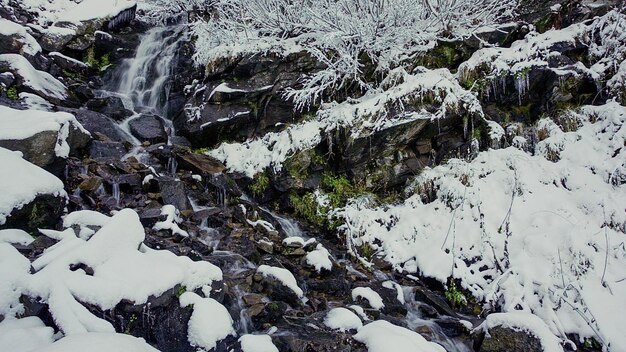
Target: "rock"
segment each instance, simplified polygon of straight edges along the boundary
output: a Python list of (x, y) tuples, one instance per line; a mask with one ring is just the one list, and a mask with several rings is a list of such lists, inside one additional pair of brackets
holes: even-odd
[(108, 142), (103, 141), (99, 141), (93, 140), (89, 147), (89, 154), (91, 158), (98, 159), (113, 159), (118, 160), (122, 158), (128, 151), (124, 144), (117, 142), (108, 141)]
[(15, 76), (10, 72), (5, 72), (0, 74), (0, 85), (4, 87), (5, 88), (10, 87), (15, 81)]
[(24, 27), (18, 24), (0, 17), (0, 26), (3, 30), (0, 34), (0, 54), (8, 53), (25, 55), (30, 57), (34, 56), (42, 50), (40, 46), (32, 35), (28, 33)]
[(152, 144), (167, 142), (167, 136), (162, 119), (156, 115), (146, 114), (141, 114), (141, 115), (133, 119), (129, 123), (129, 127), (132, 134), (138, 139), (143, 142), (149, 141)]
[(542, 352), (543, 348), (539, 339), (522, 331), (516, 331), (510, 328), (498, 326), (490, 329), (488, 335), (477, 336), (474, 342), (474, 351), (483, 352), (499, 352), (503, 351), (512, 352)]
[(121, 121), (133, 115), (133, 112), (125, 108), (125, 107), (121, 98), (110, 96), (112, 97), (99, 98), (95, 98), (88, 101), (86, 105), (89, 109), (94, 111), (99, 112), (117, 121)]
[(117, 142), (121, 142), (125, 141), (123, 133), (116, 124), (109, 118), (103, 114), (85, 109), (78, 109), (64, 108), (60, 110), (73, 114), (86, 130), (90, 132), (96, 139), (98, 135), (105, 136), (109, 140)]
[(50, 52), (57, 52), (63, 50), (68, 43), (75, 37), (76, 31), (70, 28), (54, 27), (54, 26), (46, 29), (41, 32), (41, 37), (38, 39), (43, 49)]
[(300, 299), (293, 290), (285, 285), (279, 280), (270, 275), (264, 276), (257, 272), (254, 276), (255, 285), (253, 287), (253, 291), (267, 295), (269, 297), (275, 301), (281, 301), (286, 303), (293, 307), (298, 307), (301, 303)]
[(192, 209), (190, 202), (186, 193), (184, 183), (180, 181), (168, 179), (163, 179), (158, 181), (161, 193), (161, 196), (165, 205), (169, 204), (173, 205), (180, 211), (188, 210)]
[(415, 289), (415, 300), (423, 302), (431, 306), (436, 309), (439, 313), (450, 316), (454, 317), (457, 315), (454, 311), (443, 298), (436, 294), (430, 290), (424, 287), (416, 286)]
[(80, 61), (64, 55), (57, 52), (53, 52), (49, 54), (49, 55), (54, 63), (58, 65), (63, 70), (84, 75), (88, 73), (89, 67), (84, 63)]
[(48, 101), (58, 105), (67, 106), (75, 106), (79, 103), (69, 94), (66, 86), (57, 79), (48, 73), (37, 69), (23, 56), (16, 54), (2, 54), (0, 57), (0, 72), (11, 72), (15, 78), (16, 86), (19, 92), (33, 93)]
[[(194, 147), (212, 147), (225, 140), (240, 141), (275, 130), (277, 123), (293, 122), (303, 115), (294, 106), (292, 102), (285, 99), (281, 93), (285, 88), (297, 85), (302, 73), (314, 71), (318, 65), (310, 56), (303, 52), (281, 57), (270, 55), (252, 58), (244, 58), (232, 65), (212, 65), (202, 89), (197, 89), (197, 93), (187, 102), (191, 106), (202, 106), (197, 109), (188, 109), (174, 118), (173, 123), (179, 133), (189, 139)], [(190, 119), (192, 113), (199, 118)]]
[(182, 155), (178, 155), (179, 165), (191, 171), (201, 174), (209, 175), (222, 173), (225, 169), (225, 167), (221, 162), (214, 158), (208, 155), (190, 152)]
[(66, 202), (65, 197), (44, 194), (38, 196), (33, 200), (19, 209), (14, 209), (8, 216), (5, 223), (0, 225), (0, 229), (12, 228), (19, 229), (32, 233), (38, 233), (38, 228), (54, 228), (62, 215)]
[(79, 189), (83, 191), (88, 191), (92, 192), (95, 191), (102, 186), (102, 178), (95, 176), (90, 176), (83, 181), (78, 185)]
[[(78, 156), (85, 148), (90, 141), (90, 137), (70, 114), (65, 113), (28, 110), (17, 110), (1, 106), (0, 109), (6, 118), (0, 120), (0, 129), (7, 132), (0, 134), (0, 147), (22, 152), (25, 159), (32, 163), (58, 175), (63, 169), (63, 160), (69, 156)], [(9, 132), (15, 130), (15, 123), (22, 123), (28, 125), (27, 129), (16, 134)]]

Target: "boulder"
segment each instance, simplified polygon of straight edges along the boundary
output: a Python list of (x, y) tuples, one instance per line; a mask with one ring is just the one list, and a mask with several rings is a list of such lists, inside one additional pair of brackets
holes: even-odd
[(164, 125), (163, 120), (158, 116), (144, 113), (129, 122), (129, 127), (132, 134), (142, 142), (149, 142), (152, 144), (167, 142), (168, 137)]
[(170, 204), (175, 206), (179, 211), (191, 210), (192, 208), (185, 190), (185, 186), (183, 182), (177, 180), (167, 179), (159, 179), (159, 185), (163, 202), (166, 205)]
[(75, 156), (79, 155), (86, 146), (90, 140), (90, 135), (71, 114), (64, 112), (50, 112), (35, 110), (18, 110), (0, 106), (0, 146), (8, 149), (22, 152), (25, 159), (41, 167), (51, 170), (58, 168), (54, 164), (70, 155)]
[(63, 106), (74, 105), (77, 103), (68, 93), (66, 86), (47, 72), (36, 70), (30, 62), (24, 57), (18, 54), (0, 54), (0, 72), (11, 72), (16, 79), (16, 85), (18, 90), (35, 94), (50, 102)]
[(0, 229), (7, 228), (16, 228), (35, 233), (39, 227), (49, 227), (53, 228), (62, 213), (65, 206), (66, 196), (63, 183), (58, 178), (39, 167), (21, 158), (21, 154), (0, 147), (0, 159), (2, 163), (0, 170), (0, 223)]
[(474, 346), (476, 351), (481, 352), (499, 352), (503, 351), (512, 352), (540, 352), (544, 351), (540, 340), (522, 331), (516, 331), (510, 328), (498, 326), (489, 330), (488, 334), (484, 335), (483, 339), (476, 339)]
[(76, 35), (76, 31), (72, 28), (68, 28), (58, 27), (53, 26), (41, 30), (39, 40), (43, 49), (50, 52), (57, 52), (63, 50), (66, 46)]
[(88, 153), (91, 158), (96, 159), (111, 159), (118, 160), (122, 158), (128, 151), (128, 150), (123, 143), (110, 141), (99, 141), (95, 140), (90, 144)]
[(42, 48), (32, 35), (28, 33), (24, 27), (14, 22), (1, 18), (0, 19), (0, 28), (3, 28), (0, 32), (0, 54), (6, 54), (8, 53), (25, 55), (31, 57), (40, 53)]
[(112, 96), (101, 98), (95, 98), (90, 100), (86, 103), (86, 107), (94, 111), (99, 112), (117, 121), (121, 121), (133, 115), (133, 112), (127, 109), (126, 108), (121, 98)]
[(74, 115), (76, 119), (85, 129), (91, 133), (94, 138), (103, 139), (102, 136), (109, 140), (117, 142), (121, 142), (125, 141), (124, 134), (117, 125), (117, 124), (105, 115), (100, 113), (85, 109), (62, 108), (61, 110), (68, 112)]

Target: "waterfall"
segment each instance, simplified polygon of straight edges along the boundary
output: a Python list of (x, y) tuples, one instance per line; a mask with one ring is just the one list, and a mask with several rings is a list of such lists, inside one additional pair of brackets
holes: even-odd
[(169, 80), (174, 71), (175, 58), (181, 42), (188, 40), (188, 34), (183, 25), (175, 27), (160, 27), (149, 30), (142, 38), (134, 58), (124, 60), (120, 72), (124, 73), (115, 90), (121, 95), (126, 97), (131, 109), (137, 111), (149, 111), (163, 117), (167, 120), (167, 105), (169, 93)]

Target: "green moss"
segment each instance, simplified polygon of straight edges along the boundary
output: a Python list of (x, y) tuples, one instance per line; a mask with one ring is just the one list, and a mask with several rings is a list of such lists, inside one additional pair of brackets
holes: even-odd
[(322, 228), (326, 227), (328, 221), (327, 219), (328, 209), (319, 206), (314, 193), (310, 192), (302, 196), (300, 196), (294, 193), (290, 194), (289, 199), (297, 215), (312, 224)]
[(308, 178), (308, 168), (311, 162), (311, 159), (307, 151), (303, 151), (298, 153), (289, 159), (285, 164), (285, 168), (290, 176), (298, 180), (304, 180)]
[(275, 302), (271, 302), (266, 305), (268, 306), (266, 306), (269, 311), (275, 312), (279, 310), (280, 310), (280, 306), (276, 303)]
[(69, 71), (67, 70), (63, 70), (64, 75), (71, 78), (76, 79), (80, 78), (80, 75), (74, 72)]
[(181, 286), (177, 289), (176, 294), (176, 298), (180, 298), (186, 291), (187, 293), (187, 288), (185, 286)]
[(319, 151), (315, 149), (314, 148), (311, 152), (311, 161), (313, 165), (320, 166), (325, 165), (327, 161), (326, 157)]
[(98, 58), (96, 55), (94, 47), (92, 45), (87, 51), (85, 55), (84, 62), (93, 69), (100, 71), (105, 70), (110, 64), (110, 55), (111, 54), (107, 53)]
[(334, 208), (342, 206), (348, 199), (365, 192), (363, 188), (353, 185), (344, 175), (337, 175), (327, 172), (322, 175), (322, 189), (327, 192), (330, 200), (330, 206)]
[(16, 86), (13, 86), (6, 90), (7, 97), (12, 100), (19, 100), (19, 95)]
[(258, 196), (262, 195), (269, 186), (270, 181), (268, 176), (264, 173), (257, 173), (259, 174), (255, 175), (254, 180), (249, 186), (249, 190), (251, 191), (253, 195), (258, 197)]
[(458, 307), (467, 305), (467, 300), (465, 296), (461, 291), (457, 289), (456, 285), (453, 280), (444, 294), (449, 303), (454, 307)]
[(210, 149), (205, 147), (206, 148), (198, 148), (192, 149), (192, 152), (198, 154), (204, 154), (208, 153)]

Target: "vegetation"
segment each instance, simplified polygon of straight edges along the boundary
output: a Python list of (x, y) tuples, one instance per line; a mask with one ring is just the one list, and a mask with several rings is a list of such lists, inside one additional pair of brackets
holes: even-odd
[(459, 290), (458, 290), (454, 281), (451, 282), (444, 294), (449, 303), (454, 307), (459, 307), (467, 305), (467, 300), (464, 294)]
[(254, 177), (254, 181), (249, 185), (249, 188), (253, 195), (257, 197), (262, 195), (269, 186), (270, 182), (269, 177), (264, 173), (259, 173)]

